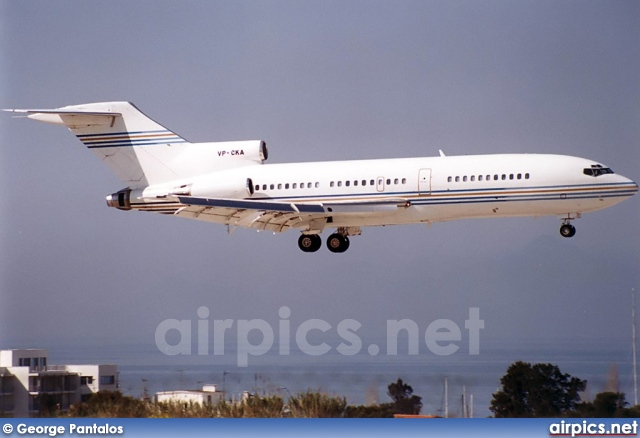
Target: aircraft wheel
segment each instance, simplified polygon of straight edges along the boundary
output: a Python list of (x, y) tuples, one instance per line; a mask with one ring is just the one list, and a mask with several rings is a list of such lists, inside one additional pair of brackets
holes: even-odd
[(349, 241), (348, 237), (337, 233), (334, 233), (328, 237), (327, 242), (327, 246), (330, 251), (334, 253), (342, 253), (346, 251), (349, 247)]
[(304, 252), (316, 252), (321, 246), (321, 237), (316, 234), (311, 234), (307, 235), (303, 234), (299, 237), (298, 242), (299, 248)]
[(576, 230), (574, 226), (569, 224), (563, 224), (560, 229), (560, 233), (563, 237), (568, 238), (572, 237), (576, 234)]

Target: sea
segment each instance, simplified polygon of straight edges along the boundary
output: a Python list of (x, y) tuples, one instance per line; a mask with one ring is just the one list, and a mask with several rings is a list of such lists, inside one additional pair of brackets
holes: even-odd
[(512, 363), (518, 360), (533, 363), (550, 363), (558, 366), (560, 371), (587, 381), (587, 388), (582, 395), (584, 400), (592, 400), (598, 392), (615, 389), (625, 393), (628, 402), (634, 403), (633, 361), (630, 344), (590, 340), (570, 341), (530, 340), (526, 341), (484, 342), (476, 356), (462, 351), (446, 356), (440, 356), (427, 351), (409, 355), (407, 347), (399, 346), (397, 355), (380, 354), (372, 355), (365, 349), (357, 354), (343, 355), (334, 350), (322, 355), (313, 356), (294, 349), (284, 356), (275, 348), (261, 355), (250, 356), (247, 366), (238, 366), (236, 351), (230, 350), (219, 356), (213, 354), (199, 355), (196, 344), (192, 350), (193, 354), (166, 355), (153, 343), (120, 342), (84, 343), (54, 343), (38, 347), (48, 349), (50, 365), (114, 363), (118, 366), (120, 391), (134, 397), (154, 396), (158, 391), (202, 389), (203, 385), (216, 384), (217, 390), (226, 392), (228, 400), (239, 400), (244, 392), (262, 395), (278, 395), (284, 398), (306, 391), (319, 391), (332, 396), (345, 397), (349, 405), (377, 404), (392, 401), (387, 394), (387, 386), (399, 379), (412, 387), (414, 395), (422, 396), (422, 414), (483, 417), (491, 416), (490, 406), (493, 394), (501, 388), (500, 380)]

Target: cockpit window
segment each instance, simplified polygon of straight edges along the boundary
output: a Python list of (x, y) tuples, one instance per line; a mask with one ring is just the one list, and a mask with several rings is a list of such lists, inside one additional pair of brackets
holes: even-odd
[(609, 168), (606, 168), (601, 165), (597, 164), (599, 165), (593, 165), (592, 164), (590, 168), (585, 168), (583, 171), (584, 174), (590, 176), (597, 177), (606, 174), (611, 174), (615, 173)]

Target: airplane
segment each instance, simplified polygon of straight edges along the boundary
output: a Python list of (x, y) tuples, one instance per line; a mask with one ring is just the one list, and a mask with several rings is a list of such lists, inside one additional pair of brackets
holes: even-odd
[(268, 148), (263, 140), (192, 143), (149, 118), (129, 102), (106, 102), (67, 106), (55, 109), (5, 109), (41, 122), (64, 125), (121, 179), (126, 187), (106, 197), (107, 206), (122, 210), (144, 211), (225, 224), (231, 234), (237, 226), (280, 233), (293, 228), (301, 230), (297, 245), (303, 252), (315, 252), (322, 246), (321, 233), (327, 228), (336, 230), (325, 241), (332, 253), (343, 253), (350, 247), (349, 236), (360, 235), (363, 227), (439, 222), (475, 218), (558, 216), (562, 221), (559, 234), (564, 237), (573, 237), (577, 231), (571, 222), (583, 214), (613, 206), (638, 192), (638, 184), (596, 161), (572, 156), (541, 154), (508, 154), (447, 156), (441, 151), (436, 157), (268, 164)]

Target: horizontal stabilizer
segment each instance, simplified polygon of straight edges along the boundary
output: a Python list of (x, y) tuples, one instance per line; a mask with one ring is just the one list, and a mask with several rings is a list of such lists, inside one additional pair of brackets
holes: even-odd
[(25, 114), (27, 118), (47, 123), (65, 125), (72, 129), (84, 128), (95, 126), (106, 126), (113, 127), (117, 117), (121, 117), (121, 113), (113, 112), (104, 112), (75, 110), (53, 109), (3, 109), (3, 111), (12, 112), (18, 114)]
[(3, 109), (2, 111), (17, 113), (38, 114), (49, 114), (72, 115), (84, 115), (107, 116), (120, 116), (120, 113), (110, 112), (85, 111), (81, 110), (75, 110), (53, 109)]

